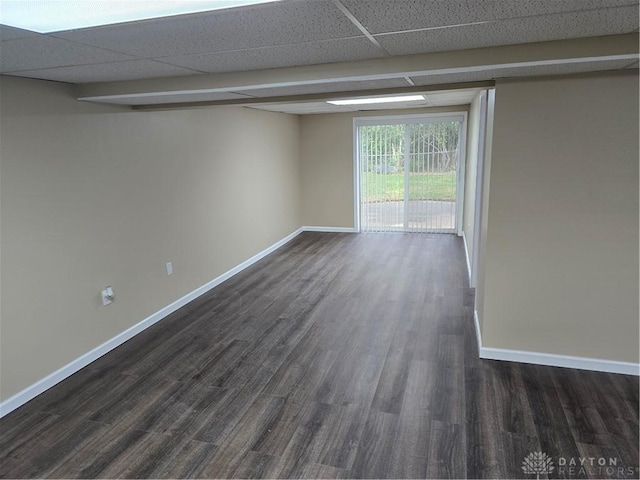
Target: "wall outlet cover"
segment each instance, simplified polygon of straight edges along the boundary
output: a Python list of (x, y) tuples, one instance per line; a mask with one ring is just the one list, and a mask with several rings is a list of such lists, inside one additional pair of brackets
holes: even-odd
[(112, 287), (108, 285), (101, 293), (102, 300), (103, 304), (103, 306), (105, 306), (113, 302), (114, 298), (114, 292)]

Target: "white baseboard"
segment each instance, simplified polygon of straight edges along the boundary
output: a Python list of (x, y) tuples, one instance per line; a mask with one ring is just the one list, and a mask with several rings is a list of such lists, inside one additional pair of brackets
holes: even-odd
[(640, 365), (632, 363), (582, 357), (578, 357), (543, 353), (484, 347), (480, 349), (480, 357), (484, 359), (501, 360), (541, 365), (613, 373), (640, 376)]
[(466, 237), (463, 230), (462, 235), (462, 237), (464, 246), (466, 262), (468, 275), (469, 282), (471, 282), (471, 265), (468, 247)]
[(336, 227), (314, 226), (303, 226), (301, 231), (310, 232), (314, 232), (337, 233), (356, 233), (356, 229), (352, 227)]
[(477, 311), (474, 310), (474, 320), (480, 358), (484, 359), (516, 362), (548, 366), (569, 368), (594, 371), (629, 375), (640, 376), (640, 364), (600, 359), (534, 352), (487, 347), (482, 347), (482, 340), (479, 325)]
[(290, 241), (302, 232), (304, 228), (299, 228), (284, 238), (204, 285), (189, 293), (138, 323), (76, 359), (6, 400), (0, 403), (0, 418), (4, 416), (78, 371), (141, 332), (180, 308), (263, 258)]
[[(185, 305), (263, 258), (290, 241), (304, 231), (321, 232), (354, 233), (356, 229), (344, 227), (305, 227), (296, 230), (286, 237), (233, 268), (167, 306), (76, 359), (6, 400), (0, 403), (0, 418), (4, 416), (91, 363), (136, 335)], [(573, 368), (640, 376), (640, 365), (632, 363), (522, 351), (483, 347), (477, 312), (474, 309), (474, 321), (480, 358), (487, 359), (511, 361), (543, 365)]]

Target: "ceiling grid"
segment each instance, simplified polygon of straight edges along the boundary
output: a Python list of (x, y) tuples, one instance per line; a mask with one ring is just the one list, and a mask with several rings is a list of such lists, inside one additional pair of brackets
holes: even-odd
[(355, 26), (364, 34), (366, 38), (384, 53), (384, 54), (389, 55), (389, 52), (386, 51), (375, 38), (360, 22), (344, 5), (340, 0), (332, 0), (334, 4)]
[[(175, 88), (171, 91), (150, 90), (140, 97), (111, 102), (136, 105), (275, 97), (398, 88), (410, 88), (451, 83), (482, 81), (515, 76), (550, 75), (638, 68), (637, 47), (634, 55), (569, 58), (565, 61), (530, 64), (514, 62), (477, 68), (437, 69), (427, 65), (417, 72), (399, 68), (396, 74), (372, 74), (371, 64), (433, 53), (453, 52), (457, 55), (467, 50), (628, 34), (638, 31), (638, 2), (629, 0), (567, 0), (552, 2), (545, 0), (458, 0), (454, 2), (439, 0), (283, 0), (251, 6), (42, 34), (0, 24), (0, 74), (57, 81), (81, 85), (121, 84), (124, 91), (128, 90), (128, 82), (148, 81), (150, 86), (172, 78), (190, 85), (193, 78), (212, 79), (234, 77), (229, 88)], [(316, 72), (316, 79), (290, 82), (256, 80), (279, 69), (296, 75)], [(361, 71), (341, 77), (325, 74), (347, 64), (362, 65)]]

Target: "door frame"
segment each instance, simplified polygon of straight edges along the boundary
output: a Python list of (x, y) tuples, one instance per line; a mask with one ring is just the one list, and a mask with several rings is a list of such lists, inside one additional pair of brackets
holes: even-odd
[(464, 188), (466, 159), (467, 111), (452, 111), (450, 112), (372, 116), (354, 117), (352, 134), (353, 152), (354, 203), (354, 228), (355, 232), (361, 232), (361, 207), (360, 168), (358, 129), (361, 126), (408, 124), (435, 123), (449, 119), (453, 121), (461, 121), (459, 143), (456, 186), (456, 221), (455, 232), (458, 236), (462, 236), (464, 197)]
[(494, 122), (495, 100), (495, 88), (483, 90), (481, 99), (480, 124), (480, 131), (478, 149), (476, 185), (476, 194), (474, 210), (474, 230), (472, 250), (472, 257), (469, 275), (469, 284), (471, 288), (477, 288), (478, 274), (481, 251), (480, 253), (481, 238), (483, 231), (482, 225), (485, 220), (484, 189), (488, 184), (492, 150), (492, 145)]

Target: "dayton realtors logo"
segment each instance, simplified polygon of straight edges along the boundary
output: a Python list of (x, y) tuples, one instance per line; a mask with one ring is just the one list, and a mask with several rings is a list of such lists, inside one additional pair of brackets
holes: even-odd
[(531, 475), (535, 473), (537, 480), (539, 480), (541, 474), (543, 475), (551, 473), (555, 469), (551, 458), (546, 453), (540, 452), (531, 452), (528, 456), (524, 458), (522, 469), (524, 473)]
[(639, 468), (625, 467), (618, 458), (592, 457), (584, 457), (572, 458), (558, 457), (558, 474), (565, 476), (573, 476), (602, 478), (613, 477), (622, 478), (631, 477), (638, 478)]
[(530, 475), (536, 475), (536, 479), (539, 480), (541, 475), (547, 475), (551, 473), (555, 470), (559, 477), (595, 477), (599, 478), (614, 477), (624, 477), (638, 475), (640, 468), (626, 467), (619, 464), (619, 458), (589, 457), (578, 457), (576, 458), (558, 457), (557, 462), (557, 470), (552, 459), (547, 453), (539, 452), (532, 452), (524, 458), (522, 469), (525, 474)]

